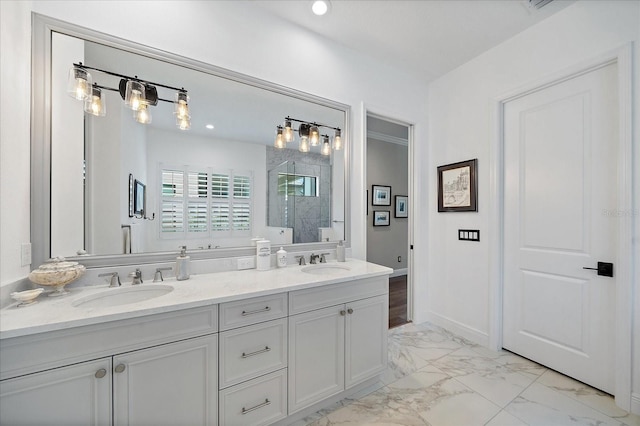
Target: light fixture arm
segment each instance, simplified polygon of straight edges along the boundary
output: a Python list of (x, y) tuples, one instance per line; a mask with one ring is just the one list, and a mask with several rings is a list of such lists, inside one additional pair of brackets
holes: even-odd
[(285, 116), (285, 121), (290, 121), (312, 126), (328, 128), (334, 130), (341, 130), (340, 128), (331, 126), (324, 124), (315, 122), (311, 122), (303, 120), (292, 118), (288, 116), (286, 118)]
[(92, 67), (82, 64), (82, 62), (77, 63), (73, 63), (74, 67), (97, 71), (106, 74), (126, 79), (140, 82), (173, 90), (180, 92), (187, 93), (187, 90), (183, 88), (179, 88), (149, 81), (137, 77), (133, 77), (109, 71), (94, 67)]

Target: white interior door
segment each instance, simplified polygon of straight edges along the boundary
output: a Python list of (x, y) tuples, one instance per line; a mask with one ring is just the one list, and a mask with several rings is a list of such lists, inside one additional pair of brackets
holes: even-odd
[(596, 266), (598, 261), (615, 263), (617, 252), (617, 146), (618, 134), (617, 65), (611, 64), (504, 103), (504, 244), (503, 347), (610, 393), (614, 391), (614, 349), (615, 267), (613, 277), (600, 276), (597, 271), (582, 268)]

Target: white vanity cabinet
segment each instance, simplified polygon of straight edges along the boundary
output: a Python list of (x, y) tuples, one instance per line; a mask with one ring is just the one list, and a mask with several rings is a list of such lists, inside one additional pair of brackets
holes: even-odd
[(0, 424), (15, 425), (51, 424), (56, 425), (136, 425), (143, 424), (166, 425), (216, 425), (218, 418), (217, 401), (218, 359), (217, 305), (146, 316), (3, 340), (0, 346), (0, 363), (3, 379), (0, 383)]
[(96, 360), (49, 370), (0, 382), (0, 424), (5, 425), (111, 425), (111, 357)]
[(219, 392), (220, 424), (230, 426), (236, 425), (249, 426), (268, 425), (287, 417), (287, 331), (288, 297), (287, 292), (273, 295), (252, 298), (234, 302), (222, 303), (220, 309), (220, 332), (219, 375)]
[(385, 370), (387, 361), (388, 293), (388, 277), (380, 277), (303, 290), (290, 292), (289, 343), (289, 365), (288, 390), (289, 414), (299, 411), (375, 376)]
[(114, 425), (217, 425), (217, 335), (211, 335), (118, 355), (113, 357), (113, 381)]

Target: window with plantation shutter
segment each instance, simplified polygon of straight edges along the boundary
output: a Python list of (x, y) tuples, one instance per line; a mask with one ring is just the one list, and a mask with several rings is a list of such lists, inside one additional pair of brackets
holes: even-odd
[(231, 170), (223, 171), (206, 168), (196, 170), (192, 167), (178, 167), (170, 169), (162, 169), (162, 215), (161, 235), (167, 238), (188, 237), (198, 238), (209, 237), (238, 237), (251, 235), (252, 221), (252, 174), (237, 172)]

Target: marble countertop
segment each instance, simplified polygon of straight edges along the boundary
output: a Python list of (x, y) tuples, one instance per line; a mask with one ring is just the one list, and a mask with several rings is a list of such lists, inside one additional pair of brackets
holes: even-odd
[(5, 339), (70, 328), (138, 317), (149, 315), (217, 304), (226, 302), (356, 280), (364, 278), (387, 275), (391, 273), (392, 269), (360, 260), (348, 259), (346, 263), (330, 262), (322, 265), (342, 266), (350, 269), (334, 269), (328, 274), (317, 275), (301, 271), (304, 267), (293, 265), (282, 268), (259, 271), (254, 269), (193, 275), (187, 281), (177, 281), (173, 278), (160, 283), (143, 282), (140, 287), (161, 284), (174, 287), (170, 293), (144, 301), (109, 307), (85, 307), (73, 305), (75, 301), (103, 292), (116, 292), (121, 289), (130, 287), (130, 283), (118, 288), (109, 288), (105, 285), (83, 287), (70, 289), (70, 294), (58, 297), (49, 297), (44, 293), (37, 299), (38, 303), (20, 308), (14, 303), (0, 310), (0, 339)]

